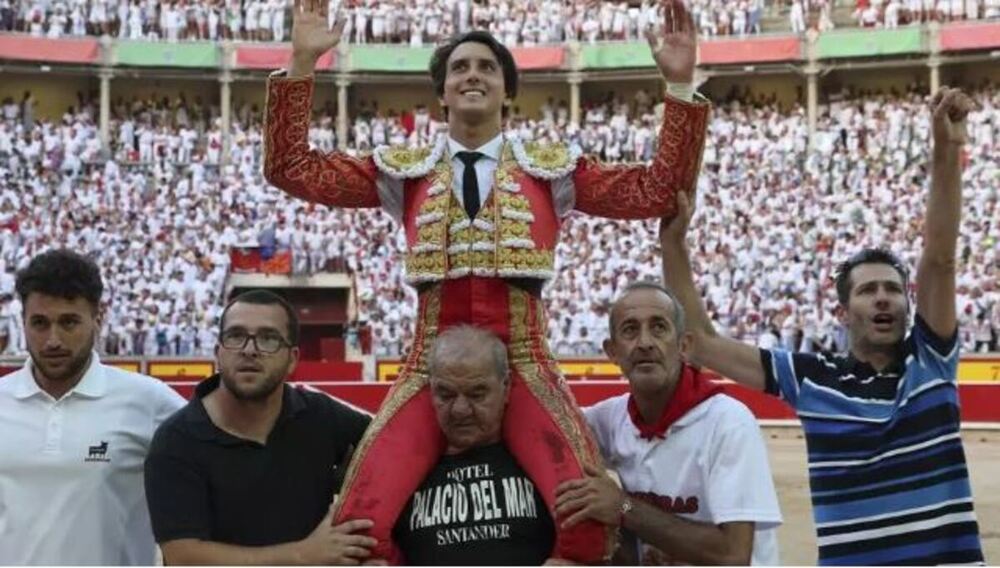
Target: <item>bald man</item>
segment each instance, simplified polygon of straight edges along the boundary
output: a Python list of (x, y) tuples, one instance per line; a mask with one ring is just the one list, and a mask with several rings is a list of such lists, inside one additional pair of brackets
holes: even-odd
[(535, 486), (504, 445), (502, 439), (502, 423), (510, 392), (510, 378), (506, 347), (495, 334), (480, 328), (461, 324), (442, 333), (433, 344), (429, 359), (431, 400), (437, 420), (446, 441), (445, 453), (409, 501), (396, 522), (393, 534), (408, 565), (488, 564), (493, 565), (540, 565), (551, 556), (555, 540), (555, 527), (545, 504)]

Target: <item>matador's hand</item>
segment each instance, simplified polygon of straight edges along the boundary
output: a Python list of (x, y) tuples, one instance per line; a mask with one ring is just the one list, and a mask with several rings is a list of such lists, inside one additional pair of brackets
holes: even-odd
[(292, 60), (292, 76), (311, 73), (316, 61), (325, 53), (336, 46), (340, 41), (346, 22), (345, 14), (339, 13), (331, 30), (329, 26), (328, 15), (328, 0), (295, 0), (293, 11), (292, 44), (293, 51)]
[(661, 0), (660, 5), (664, 19), (662, 27), (658, 30), (650, 28), (645, 31), (656, 64), (666, 81), (676, 83), (689, 83), (693, 82), (697, 48), (697, 35), (693, 17), (681, 0)]

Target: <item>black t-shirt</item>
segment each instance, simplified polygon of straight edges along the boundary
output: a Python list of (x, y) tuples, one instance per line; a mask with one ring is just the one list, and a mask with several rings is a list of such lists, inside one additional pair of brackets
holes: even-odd
[(540, 565), (551, 556), (555, 538), (555, 530), (551, 516), (532, 482), (502, 444), (494, 444), (442, 458), (407, 504), (396, 523), (393, 535), (408, 565)]
[(265, 445), (233, 436), (216, 427), (205, 410), (201, 399), (220, 385), (217, 375), (199, 384), (194, 399), (160, 426), (154, 436), (145, 465), (145, 485), (154, 534), (158, 542), (189, 538), (247, 546), (263, 546), (299, 540), (308, 536), (325, 515), (343, 472), (337, 471), (349, 445), (356, 447), (371, 418), (323, 394), (284, 385), (282, 409)]

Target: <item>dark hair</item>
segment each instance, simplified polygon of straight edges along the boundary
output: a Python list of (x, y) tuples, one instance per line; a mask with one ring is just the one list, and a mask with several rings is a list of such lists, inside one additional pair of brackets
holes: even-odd
[(686, 326), (686, 314), (682, 305), (676, 295), (667, 287), (655, 281), (644, 280), (630, 283), (622, 292), (615, 301), (608, 313), (609, 334), (613, 339), (615, 332), (613, 318), (614, 311), (613, 306), (619, 302), (633, 291), (642, 290), (653, 290), (661, 292), (667, 296), (671, 301), (674, 307), (672, 322), (674, 326), (676, 335), (679, 337), (685, 332)]
[(896, 270), (902, 281), (904, 291), (908, 289), (908, 273), (899, 258), (887, 250), (879, 248), (867, 248), (855, 254), (839, 265), (835, 283), (839, 303), (846, 307), (848, 303), (852, 286), (851, 273), (855, 267), (861, 264), (885, 264)]
[[(441, 98), (444, 93), (444, 87), (447, 75), (447, 63), (452, 53), (459, 45), (469, 42), (475, 42), (487, 46), (496, 57), (501, 67), (503, 73), (506, 98), (515, 99), (518, 89), (518, 70), (512, 53), (489, 32), (481, 30), (475, 30), (453, 35), (448, 41), (435, 49), (430, 62), (430, 72), (436, 95)], [(505, 104), (503, 108), (503, 117), (507, 118), (508, 108)], [(448, 108), (443, 109), (447, 117)]]
[(258, 305), (280, 305), (285, 312), (288, 320), (288, 341), (293, 346), (298, 345), (299, 337), (299, 321), (294, 309), (286, 299), (271, 291), (264, 289), (256, 289), (244, 292), (231, 299), (224, 309), (220, 318), (220, 337), (225, 328), (225, 317), (232, 306), (237, 303), (242, 303)]
[(99, 306), (104, 289), (99, 268), (94, 261), (76, 252), (66, 249), (54, 249), (36, 256), (27, 267), (16, 274), (16, 289), (22, 304), (26, 304), (30, 293), (39, 293), (69, 300), (83, 297), (96, 312)]

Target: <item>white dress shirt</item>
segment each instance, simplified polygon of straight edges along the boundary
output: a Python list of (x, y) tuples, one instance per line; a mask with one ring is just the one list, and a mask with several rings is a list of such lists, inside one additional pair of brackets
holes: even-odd
[[(480, 152), (483, 156), (474, 163), (480, 194), (480, 204), (485, 204), (492, 189), (494, 178), (503, 150), (504, 134), (500, 133), (488, 142), (475, 149), (469, 149), (449, 136), (447, 142), (447, 151), (451, 161), (452, 171), (452, 187), (458, 203), (464, 207), (464, 200), (462, 186), (465, 165), (457, 156), (457, 152), (468, 151)], [(398, 222), (402, 222), (404, 180), (393, 178), (379, 171), (376, 183), (382, 207), (388, 213)], [(551, 185), (556, 212), (560, 218), (571, 212), (575, 202), (575, 190), (571, 174), (552, 181)]]
[[(478, 148), (470, 149), (449, 136), (447, 143), (447, 149), (453, 171), (452, 184), (458, 203), (464, 207), (462, 184), (465, 165), (455, 154), (462, 151), (476, 151), (485, 155), (474, 164), (476, 171), (480, 194), (480, 204), (485, 204), (492, 189), (494, 176), (500, 160), (505, 135), (501, 133)], [(387, 175), (380, 170), (376, 182), (382, 208), (398, 222), (402, 223), (404, 181)], [(575, 206), (575, 189), (572, 172), (551, 182), (551, 188), (556, 215), (561, 218), (566, 216)], [(691, 83), (671, 83), (667, 82), (667, 92), (670, 96), (688, 102), (693, 100), (695, 89)]]

